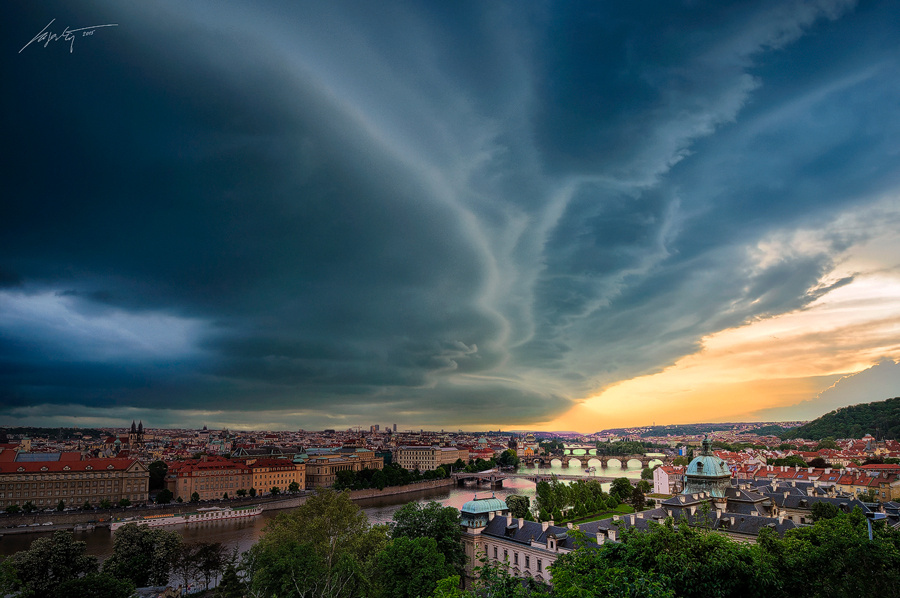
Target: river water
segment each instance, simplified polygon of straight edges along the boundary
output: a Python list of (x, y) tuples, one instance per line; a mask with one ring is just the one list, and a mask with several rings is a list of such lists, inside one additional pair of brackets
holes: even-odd
[[(534, 499), (535, 484), (524, 479), (511, 478), (504, 481), (503, 488), (494, 490), (484, 486), (445, 487), (393, 496), (361, 500), (357, 502), (372, 523), (389, 523), (394, 512), (408, 502), (423, 502), (436, 501), (445, 506), (452, 506), (459, 509), (468, 501), (476, 497), (486, 497), (492, 494), (503, 501), (508, 494), (519, 494)], [(179, 532), (187, 543), (198, 542), (220, 542), (230, 551), (237, 547), (238, 553), (248, 550), (261, 536), (266, 523), (281, 511), (264, 511), (260, 517), (237, 520), (229, 520), (178, 526), (170, 528)], [(551, 467), (520, 467), (518, 471), (522, 473), (535, 472), (564, 475), (581, 475), (587, 477), (593, 475), (636, 478), (640, 477), (641, 467), (636, 461), (622, 468), (614, 462), (604, 470), (596, 460), (583, 461), (587, 457), (581, 456), (574, 459), (567, 465), (555, 460)], [(108, 528), (98, 528), (89, 532), (75, 532), (75, 539), (87, 542), (86, 551), (104, 561), (112, 552), (112, 535)], [(33, 540), (49, 533), (30, 533), (26, 534), (10, 534), (0, 537), (0, 555), (9, 555), (28, 548)], [(585, 468), (593, 466), (597, 470), (592, 473), (585, 472)]]

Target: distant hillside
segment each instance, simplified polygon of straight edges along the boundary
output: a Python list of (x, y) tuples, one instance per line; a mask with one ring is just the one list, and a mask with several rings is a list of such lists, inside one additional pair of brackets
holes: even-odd
[(729, 431), (734, 429), (735, 423), (722, 423), (718, 424), (708, 423), (701, 423), (697, 424), (684, 424), (661, 426), (653, 426), (641, 434), (641, 437), (659, 437), (669, 435), (699, 435), (719, 431)]
[(804, 438), (814, 440), (819, 440), (826, 437), (839, 438), (859, 438), (868, 433), (879, 439), (900, 439), (900, 397), (882, 401), (845, 407), (829, 413), (802, 426), (788, 431), (781, 437), (785, 439)]
[(789, 427), (784, 427), (774, 424), (746, 430), (747, 433), (753, 433), (759, 436), (781, 436), (789, 430), (793, 430), (797, 428)]

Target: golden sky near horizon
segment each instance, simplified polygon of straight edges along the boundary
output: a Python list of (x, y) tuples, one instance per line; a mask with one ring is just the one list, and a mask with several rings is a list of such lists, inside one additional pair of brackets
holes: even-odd
[[(538, 427), (542, 430), (573, 430), (587, 432), (606, 428), (678, 423), (775, 420), (771, 412), (779, 413), (777, 420), (814, 418), (836, 408), (829, 404), (816, 411), (816, 401), (839, 381), (871, 367), (886, 359), (900, 362), (900, 277), (895, 266), (885, 267), (885, 256), (897, 255), (897, 239), (890, 233), (872, 236), (866, 242), (850, 249), (829, 278), (835, 281), (853, 274), (854, 281), (825, 293), (804, 309), (763, 319), (704, 337), (699, 351), (684, 357), (662, 371), (620, 382), (583, 401), (559, 417)], [(858, 383), (856, 403), (882, 400), (889, 397), (869, 394), (864, 383)], [(794, 249), (815, 246), (812, 235), (794, 238), (789, 245)], [(760, 248), (762, 261), (768, 259), (765, 254), (786, 249), (782, 244)], [(805, 403), (792, 418), (790, 407)]]

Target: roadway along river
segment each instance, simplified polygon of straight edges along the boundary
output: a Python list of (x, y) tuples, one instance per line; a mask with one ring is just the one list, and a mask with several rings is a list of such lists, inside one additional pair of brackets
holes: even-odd
[[(281, 511), (266, 511), (260, 516), (245, 520), (229, 520), (166, 528), (180, 532), (186, 542), (220, 542), (230, 550), (237, 548), (239, 552), (247, 551), (259, 538), (266, 523)], [(465, 486), (439, 488), (412, 493), (357, 501), (372, 523), (389, 523), (394, 512), (406, 503), (436, 501), (445, 506), (460, 508), (477, 494), (480, 497), (490, 496), (492, 491), (486, 487)], [(103, 560), (112, 553), (112, 535), (108, 528), (99, 528), (91, 532), (75, 532), (75, 538), (87, 542), (87, 552)], [(9, 555), (27, 548), (34, 539), (49, 534), (43, 533), (4, 535), (0, 540), (0, 555)], [(504, 482), (504, 487), (495, 491), (495, 495), (502, 500), (509, 494), (527, 495), (533, 501), (536, 485), (524, 479), (509, 479)], [(604, 469), (595, 461), (597, 475), (636, 478), (640, 477), (641, 468), (635, 461), (631, 467), (622, 468), (615, 465)], [(583, 471), (586, 465), (573, 461), (570, 466), (557, 465), (539, 468), (540, 473), (550, 473), (591, 476)], [(520, 467), (519, 472), (533, 472), (533, 468)]]

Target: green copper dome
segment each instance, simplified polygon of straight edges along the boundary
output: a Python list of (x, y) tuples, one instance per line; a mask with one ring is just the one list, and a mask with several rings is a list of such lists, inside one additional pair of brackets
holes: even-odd
[(726, 489), (731, 485), (731, 472), (725, 461), (714, 455), (711, 449), (711, 443), (707, 438), (703, 441), (701, 454), (693, 459), (688, 466), (684, 476), (685, 484), (683, 494), (689, 494), (705, 492), (714, 497), (723, 497)]
[(473, 515), (499, 511), (504, 511), (509, 508), (504, 502), (494, 497), (489, 498), (476, 498), (465, 503), (461, 509), (461, 513)]

